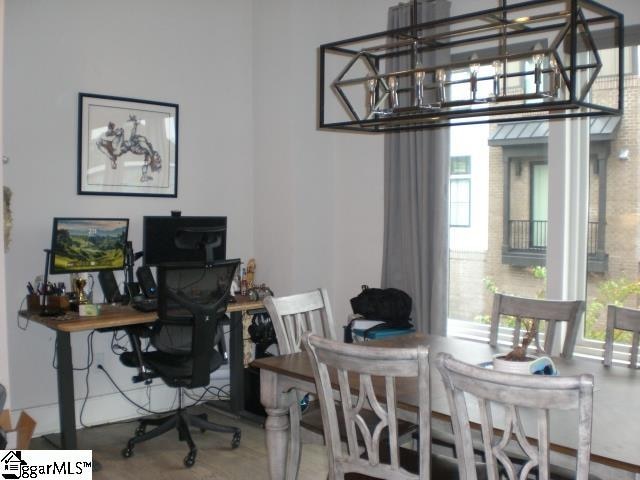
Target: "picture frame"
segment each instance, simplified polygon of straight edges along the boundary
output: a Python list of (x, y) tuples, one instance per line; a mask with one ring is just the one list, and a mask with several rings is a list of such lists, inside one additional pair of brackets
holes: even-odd
[(86, 93), (79, 93), (78, 148), (78, 195), (112, 195), (166, 197), (177, 197), (178, 173), (178, 146), (179, 108), (178, 104)]

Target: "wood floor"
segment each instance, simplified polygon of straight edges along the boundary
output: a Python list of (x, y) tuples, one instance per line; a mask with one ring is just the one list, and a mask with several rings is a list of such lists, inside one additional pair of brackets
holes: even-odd
[[(237, 425), (242, 429), (242, 439), (240, 447), (234, 450), (230, 448), (231, 435), (212, 432), (201, 433), (193, 430), (193, 439), (199, 449), (195, 465), (188, 469), (183, 466), (183, 460), (188, 451), (186, 444), (178, 441), (177, 432), (169, 432), (162, 436), (136, 446), (134, 455), (130, 458), (126, 459), (121, 456), (121, 451), (135, 430), (137, 423), (121, 423), (89, 428), (79, 432), (78, 439), (80, 448), (93, 449), (93, 458), (102, 464), (102, 470), (93, 474), (93, 480), (105, 480), (109, 479), (130, 480), (268, 480), (268, 475), (264, 431), (261, 427), (253, 423), (230, 418), (205, 408), (211, 420), (218, 423)], [(324, 446), (304, 444), (303, 450), (299, 479), (327, 479), (327, 463)], [(51, 449), (51, 445), (42, 438), (37, 438), (32, 441), (31, 449)]]
[[(238, 425), (242, 430), (241, 446), (233, 451), (230, 447), (231, 435), (193, 430), (193, 438), (198, 448), (196, 464), (190, 469), (183, 467), (183, 460), (188, 451), (186, 444), (178, 441), (177, 432), (169, 432), (162, 436), (136, 446), (134, 455), (126, 460), (120, 453), (134, 432), (137, 424), (133, 422), (114, 424), (89, 428), (78, 432), (79, 447), (93, 450), (93, 458), (102, 464), (102, 470), (93, 474), (93, 480), (268, 480), (268, 476), (264, 429), (254, 423), (230, 418), (206, 407), (200, 407), (200, 411), (205, 411), (211, 420), (223, 424)], [(318, 445), (304, 444), (299, 480), (327, 480), (327, 463), (325, 447)], [(601, 465), (592, 464), (591, 471), (603, 480), (640, 480), (631, 473), (612, 469)], [(563, 456), (554, 455), (551, 462), (568, 467), (574, 466), (574, 460)], [(34, 449), (52, 449), (52, 445), (42, 438), (35, 438), (30, 445)]]

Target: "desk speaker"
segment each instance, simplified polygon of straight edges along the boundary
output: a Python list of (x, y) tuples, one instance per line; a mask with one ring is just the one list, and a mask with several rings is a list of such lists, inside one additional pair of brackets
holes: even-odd
[(157, 294), (157, 286), (150, 268), (147, 266), (142, 266), (137, 269), (136, 274), (140, 287), (145, 297), (150, 298), (156, 298)]

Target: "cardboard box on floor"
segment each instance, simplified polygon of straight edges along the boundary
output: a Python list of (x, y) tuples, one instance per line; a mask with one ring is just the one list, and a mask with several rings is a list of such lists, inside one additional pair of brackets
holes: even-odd
[(3, 410), (0, 414), (0, 427), (6, 432), (7, 438), (6, 450), (23, 449), (28, 449), (32, 437), (35, 429), (36, 424), (35, 420), (23, 411), (21, 412), (17, 423), (14, 428), (11, 422), (11, 415), (9, 410)]

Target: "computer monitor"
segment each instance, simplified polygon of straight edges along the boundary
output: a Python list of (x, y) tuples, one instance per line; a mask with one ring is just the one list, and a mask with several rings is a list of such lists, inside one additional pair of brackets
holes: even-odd
[(198, 265), (209, 264), (226, 258), (226, 239), (227, 217), (221, 216), (189, 216), (174, 215), (170, 216), (145, 216), (143, 220), (143, 252), (144, 264), (150, 266), (181, 264), (185, 265), (189, 264)]
[(53, 227), (49, 273), (54, 274), (116, 270), (124, 269), (125, 257), (125, 247), (127, 239), (129, 219), (120, 218), (54, 218)]

